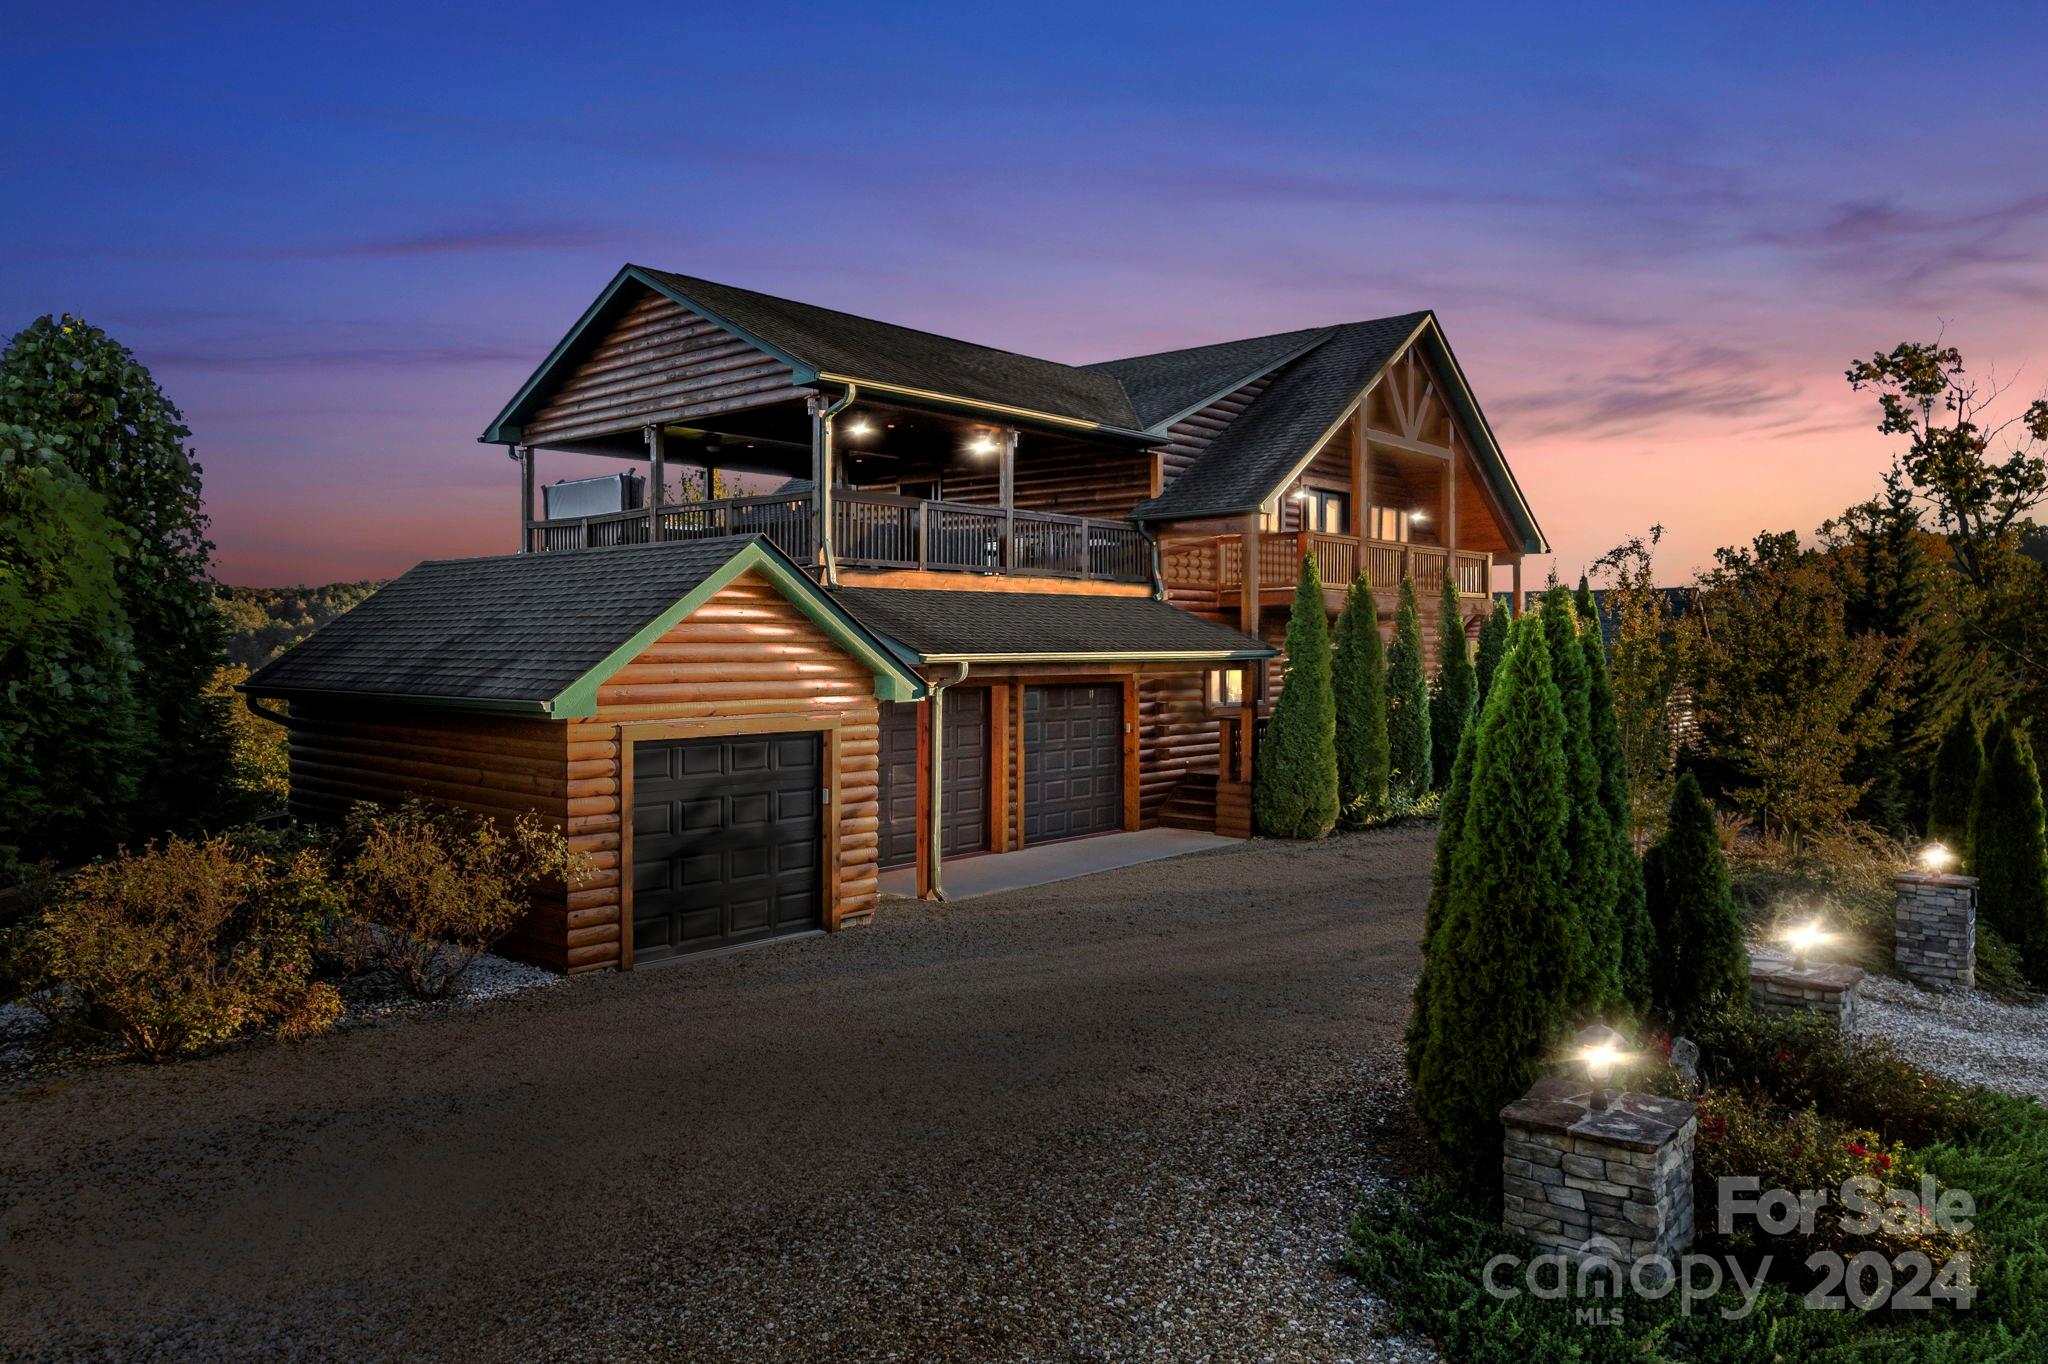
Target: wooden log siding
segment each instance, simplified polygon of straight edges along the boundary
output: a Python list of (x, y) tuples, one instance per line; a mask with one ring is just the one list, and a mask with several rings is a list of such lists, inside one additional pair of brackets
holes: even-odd
[(1140, 675), (1139, 686), (1140, 781), (1141, 828), (1156, 827), (1161, 811), (1187, 775), (1218, 773), (1218, 730), (1216, 718), (1206, 707), (1206, 671)]
[(1161, 490), (1167, 487), (1197, 459), (1210, 443), (1271, 384), (1271, 375), (1255, 380), (1221, 399), (1184, 418), (1169, 428), (1170, 442), (1158, 451)]
[[(1017, 509), (1055, 512), (1063, 515), (1120, 519), (1129, 517), (1134, 506), (1150, 494), (1150, 465), (1145, 453), (1110, 449), (1081, 442), (1027, 435), (1021, 442), (1014, 473), (1014, 504)], [(942, 473), (945, 500), (992, 506), (1000, 505), (999, 472), (993, 467), (947, 465)]]
[(570, 803), (568, 825), (573, 848), (611, 859), (594, 880), (579, 890), (566, 918), (568, 965), (571, 970), (617, 965), (621, 875), (617, 861), (621, 821), (616, 778), (621, 724), (744, 717), (759, 720), (760, 732), (775, 732), (775, 716), (833, 717), (838, 721), (839, 781), (826, 827), (838, 830), (836, 896), (824, 913), (828, 929), (871, 914), (876, 906), (879, 839), (879, 714), (871, 672), (845, 653), (765, 580), (750, 572), (737, 579), (615, 674), (598, 692), (598, 715), (568, 723), (567, 758), (572, 765), (610, 761), (614, 775), (607, 795)]
[(791, 367), (674, 302), (648, 291), (632, 306), (526, 424), (522, 434), (527, 445), (565, 444), (632, 429), (808, 396), (808, 390), (796, 389)]

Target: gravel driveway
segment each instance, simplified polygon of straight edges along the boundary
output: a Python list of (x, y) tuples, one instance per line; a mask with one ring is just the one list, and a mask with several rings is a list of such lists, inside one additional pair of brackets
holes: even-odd
[(874, 927), (626, 975), (594, 976), (452, 1014), (406, 1016), (298, 1046), (257, 1045), (176, 1067), (102, 1066), (0, 1101), (0, 1352), (12, 1357), (458, 1359), (1405, 1359), (1423, 1352), (1383, 1337), (1374, 1301), (1330, 1265), (1354, 1191), (1389, 1172), (1407, 1137), (1395, 1080), (1434, 833), (1421, 825), (1298, 846), (1257, 843), (941, 908), (892, 901)]

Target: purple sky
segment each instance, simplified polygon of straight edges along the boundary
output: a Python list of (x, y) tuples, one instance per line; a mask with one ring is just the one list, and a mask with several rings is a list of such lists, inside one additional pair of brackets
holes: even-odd
[[(624, 260), (661, 266), (1072, 362), (1430, 307), (1436, 308), (1569, 575), (1625, 535), (1664, 522), (1668, 578), (1764, 528), (1802, 530), (1873, 490), (1890, 449), (1840, 375), (1852, 357), (1938, 331), (2031, 397), (2048, 376), (2048, 10), (1981, 5), (1953, 23), (1924, 8), (1717, 6), (1709, 10), (1194, 5), (972, 8), (531, 7), (332, 7), (314, 22), (266, 8), (73, 6), (11, 16), (0, 56), (0, 331), (67, 309), (107, 327), (134, 349), (186, 411), (203, 461), (224, 580), (263, 585), (390, 574), (424, 557), (509, 550), (517, 533), (513, 467), (473, 438)], [(544, 477), (581, 471), (557, 456)]]

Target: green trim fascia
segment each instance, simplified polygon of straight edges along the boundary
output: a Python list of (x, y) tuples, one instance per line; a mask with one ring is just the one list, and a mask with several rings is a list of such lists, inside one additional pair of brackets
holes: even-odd
[(923, 683), (903, 666), (882, 641), (823, 595), (804, 573), (765, 542), (757, 539), (738, 549), (723, 565), (547, 703), (547, 710), (557, 719), (590, 718), (597, 713), (597, 690), (615, 673), (747, 570), (759, 568), (804, 615), (871, 670), (875, 678), (875, 695), (882, 700), (913, 701), (923, 696)]
[(478, 439), (481, 443), (516, 444), (520, 428), (507, 424), (554, 368), (589, 329), (633, 275), (631, 265), (622, 268), (525, 382)]
[(1220, 662), (1253, 661), (1277, 656), (1279, 651), (1270, 647), (1259, 650), (1129, 651), (1034, 653), (1029, 652), (1015, 653), (935, 654), (926, 657), (925, 662), (930, 664), (1040, 662), (1045, 663), (1170, 662)]
[(1550, 546), (1492, 430), (1471, 389), (1464, 372), (1432, 312), (1429, 316), (1430, 330), (1437, 349), (1457, 380), (1460, 413), (1484, 438), (1484, 452), (1488, 458), (1489, 470), (1512, 496), (1513, 509), (1523, 521), (1523, 553), (1545, 554), (1550, 552)]

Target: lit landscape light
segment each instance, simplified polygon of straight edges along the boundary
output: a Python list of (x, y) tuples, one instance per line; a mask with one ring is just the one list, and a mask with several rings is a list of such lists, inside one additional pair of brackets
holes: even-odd
[(1834, 935), (1827, 931), (1821, 919), (1815, 918), (1802, 924), (1793, 925), (1780, 933), (1780, 939), (1793, 951), (1795, 969), (1805, 969), (1809, 954), (1815, 949), (1833, 940)]
[(1958, 860), (1955, 853), (1937, 840), (1928, 844), (1920, 850), (1919, 859), (1923, 867), (1930, 872), (1940, 874), (1947, 872)]
[(1597, 1023), (1582, 1030), (1576, 1036), (1577, 1045), (1576, 1058), (1585, 1068), (1593, 1089), (1590, 1102), (1594, 1109), (1603, 1110), (1611, 1105), (1612, 1098), (1607, 1089), (1608, 1082), (1616, 1070), (1632, 1058), (1623, 1045), (1626, 1039), (1618, 1031)]

